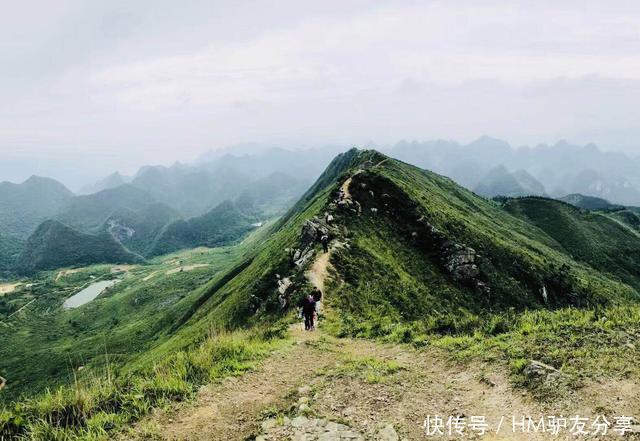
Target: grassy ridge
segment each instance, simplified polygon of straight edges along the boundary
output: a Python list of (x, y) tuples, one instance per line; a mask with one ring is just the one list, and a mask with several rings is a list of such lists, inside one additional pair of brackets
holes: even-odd
[(559, 244), (563, 252), (578, 261), (586, 264), (599, 271), (619, 278), (636, 289), (640, 289), (640, 269), (638, 265), (640, 258), (640, 237), (626, 227), (602, 214), (582, 211), (565, 203), (548, 199), (531, 197), (508, 200), (504, 208), (510, 213), (521, 218), (538, 227)]
[[(291, 275), (292, 269), (288, 248), (295, 247), (298, 243), (300, 229), (305, 220), (322, 212), (328, 201), (329, 192), (335, 180), (318, 181), (314, 196), (300, 202), (297, 209), (292, 211), (276, 225), (263, 229), (270, 234), (263, 244), (257, 245), (264, 236), (256, 237), (251, 245), (230, 248), (236, 257), (226, 260), (227, 266), (217, 277), (193, 290), (179, 303), (179, 308), (161, 316), (164, 322), (183, 325), (175, 333), (164, 339), (152, 329), (150, 335), (142, 337), (150, 346), (136, 348), (142, 351), (139, 356), (122, 359), (113, 373), (114, 380), (105, 384), (101, 377), (88, 376), (86, 385), (64, 386), (59, 392), (47, 393), (24, 401), (15, 408), (3, 411), (4, 431), (11, 433), (25, 433), (30, 439), (100, 439), (108, 428), (120, 427), (138, 418), (151, 408), (169, 400), (186, 399), (201, 384), (224, 375), (240, 372), (244, 361), (256, 358), (272, 345), (272, 337), (281, 337), (285, 324), (279, 321), (282, 311), (276, 295), (276, 274)], [(239, 350), (231, 351), (233, 356), (211, 359), (210, 354), (228, 343), (210, 335), (242, 327), (250, 331), (234, 331), (233, 336), (240, 336)], [(330, 168), (333, 175), (339, 176), (353, 159), (355, 151), (336, 159)], [(124, 344), (152, 323), (155, 317), (151, 313), (148, 323), (140, 323), (137, 332), (125, 325), (121, 340)], [(167, 279), (157, 279), (164, 292), (171, 293), (179, 287), (167, 287)], [(117, 286), (121, 296), (126, 296), (123, 282)], [(302, 287), (302, 273), (293, 278)], [(97, 310), (104, 311), (106, 306), (95, 303)], [(142, 311), (136, 311), (136, 317), (146, 317)], [(122, 304), (125, 298), (136, 299), (128, 296), (111, 305)], [(17, 354), (16, 359), (23, 360), (25, 354)], [(98, 372), (95, 366), (89, 373)], [(194, 312), (193, 305), (201, 305)], [(229, 363), (236, 368), (226, 368)], [(90, 308), (95, 301), (83, 308)], [(96, 323), (96, 330), (103, 328)]]
[[(465, 190), (448, 179), (368, 151), (351, 151), (336, 158), (321, 178), (283, 218), (240, 246), (217, 250), (202, 256), (203, 262), (213, 263), (211, 271), (166, 274), (170, 260), (157, 260), (157, 271), (164, 273), (144, 281), (153, 268), (147, 267), (127, 284), (127, 278), (111, 294), (73, 312), (84, 327), (77, 335), (65, 334), (67, 345), (85, 342), (93, 348), (95, 361), (106, 324), (99, 316), (108, 308), (110, 318), (132, 314), (109, 331), (111, 348), (127, 351), (103, 380), (99, 370), (107, 363), (96, 361), (87, 374), (85, 383), (36, 397), (3, 412), (5, 430), (24, 433), (35, 439), (99, 438), (111, 429), (133, 422), (153, 406), (190, 397), (198, 385), (229, 374), (238, 373), (269, 350), (282, 335), (288, 309), (282, 307), (277, 296), (277, 276), (289, 276), (298, 287), (297, 296), (307, 291), (302, 272), (293, 268), (290, 249), (298, 247), (303, 222), (326, 211), (346, 178), (352, 176), (353, 211), (337, 209), (338, 241), (348, 243), (331, 256), (335, 272), (327, 298), (335, 314), (329, 318), (329, 330), (341, 336), (352, 335), (420, 345), (434, 344), (462, 357), (483, 357), (510, 363), (515, 380), (526, 386), (522, 370), (529, 358), (538, 358), (576, 377), (604, 372), (640, 377), (634, 364), (637, 348), (620, 355), (621, 348), (640, 335), (638, 297), (631, 270), (606, 247), (587, 253), (589, 247), (558, 235), (514, 209), (508, 209)], [(547, 207), (556, 216), (565, 217), (562, 224), (598, 241), (614, 231), (619, 241), (630, 241), (634, 248), (640, 239), (633, 231), (603, 216), (584, 219), (571, 211), (555, 212), (555, 204)], [(445, 251), (457, 244), (473, 247), (477, 255), (478, 279), (491, 288), (482, 291), (448, 273)], [(436, 229), (447, 243), (434, 240)], [(24, 335), (20, 343), (29, 344), (29, 335)], [(199, 257), (191, 256), (188, 263), (199, 262)], [(24, 359), (28, 353), (22, 352), (15, 359)]]
[(48, 391), (32, 399), (25, 399), (11, 408), (0, 409), (0, 438), (24, 437), (35, 440), (104, 440), (115, 430), (121, 430), (125, 425), (135, 421), (155, 407), (191, 398), (200, 385), (232, 375), (237, 375), (251, 368), (255, 362), (270, 353), (283, 340), (272, 340), (255, 331), (250, 333), (238, 331), (233, 333), (212, 333), (195, 348), (175, 352), (170, 358), (123, 375), (114, 374), (106, 367), (104, 373), (94, 372), (77, 379), (72, 386), (62, 386), (52, 391)]

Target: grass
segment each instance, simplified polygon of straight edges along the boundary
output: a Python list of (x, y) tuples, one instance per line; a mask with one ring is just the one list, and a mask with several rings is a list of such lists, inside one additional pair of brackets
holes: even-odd
[(339, 362), (337, 366), (325, 374), (331, 377), (354, 377), (359, 378), (370, 384), (384, 383), (388, 380), (390, 376), (404, 369), (399, 363), (393, 360), (384, 360), (374, 357), (363, 357), (349, 356)]
[(101, 376), (92, 371), (89, 375), (76, 377), (74, 384), (50, 390), (0, 411), (0, 438), (23, 437), (33, 440), (83, 440), (104, 439), (147, 414), (152, 408), (192, 398), (200, 385), (245, 372), (282, 343), (282, 340), (267, 339), (258, 332), (239, 331), (231, 333), (213, 333), (195, 347), (177, 352), (171, 357), (140, 370), (121, 376), (115, 376), (107, 369)]
[[(570, 240), (498, 205), (468, 192), (447, 179), (389, 159), (382, 165), (356, 175), (350, 190), (361, 205), (362, 213), (336, 212), (343, 241), (348, 240), (350, 246), (334, 252), (331, 260), (338, 276), (329, 287), (327, 329), (337, 336), (355, 336), (441, 348), (461, 360), (480, 358), (509, 365), (515, 383), (537, 388), (524, 374), (524, 368), (532, 358), (555, 366), (574, 381), (604, 374), (640, 378), (637, 366), (638, 348), (630, 343), (640, 335), (640, 306), (628, 263), (607, 247)], [(63, 300), (88, 281), (110, 276), (105, 267), (93, 267), (55, 282), (53, 273), (41, 279), (33, 291), (21, 291), (8, 297), (15, 307), (37, 298), (34, 309), (22, 314), (0, 329), (9, 346), (0, 350), (0, 375), (7, 377), (15, 390), (30, 394), (3, 410), (4, 430), (25, 434), (34, 439), (97, 439), (136, 420), (153, 408), (177, 400), (189, 399), (200, 384), (244, 372), (280, 341), (294, 297), (283, 307), (277, 294), (277, 276), (290, 276), (301, 295), (308, 288), (302, 272), (292, 267), (291, 249), (298, 246), (301, 227), (307, 219), (323, 213), (353, 164), (378, 164), (385, 158), (373, 152), (350, 152), (337, 158), (322, 177), (279, 222), (262, 229), (238, 246), (208, 250), (195, 250), (157, 259), (136, 269), (113, 290), (77, 310), (59, 311)], [(479, 278), (492, 289), (483, 293), (453, 279), (444, 269), (442, 252), (429, 237), (425, 222), (439, 231), (450, 241), (473, 247), (478, 253)], [(582, 236), (599, 240), (615, 231), (617, 241), (631, 241), (635, 250), (640, 240), (636, 233), (601, 216), (578, 220), (567, 210), (565, 228), (577, 228)], [(339, 375), (356, 375), (373, 384), (402, 368), (386, 361), (365, 358), (344, 361)], [(198, 270), (167, 275), (168, 268), (195, 263), (210, 264)], [(69, 384), (34, 395), (46, 382), (67, 380)], [(46, 363), (32, 363), (33, 358), (46, 359)], [(225, 331), (211, 335), (210, 329)], [(79, 365), (87, 368), (77, 375)]]
[[(96, 265), (80, 269), (76, 272), (57, 278), (58, 271), (43, 273), (36, 279), (23, 281), (35, 285), (28, 290), (24, 284), (19, 290), (2, 298), (11, 306), (4, 315), (0, 309), (0, 337), (4, 341), (0, 351), (0, 375), (8, 379), (9, 387), (0, 394), (0, 399), (18, 398), (22, 394), (30, 395), (57, 383), (73, 382), (73, 371), (79, 367), (102, 369), (108, 360), (113, 366), (124, 368), (150, 349), (171, 337), (173, 325), (187, 312), (196, 299), (248, 253), (268, 230), (260, 229), (238, 246), (212, 249), (200, 248), (156, 258), (148, 264), (132, 268), (115, 287), (82, 307), (66, 311), (62, 307), (64, 300), (95, 281), (117, 277), (111, 271), (113, 265)], [(195, 270), (166, 274), (170, 269), (193, 264), (208, 264)], [(22, 312), (10, 318), (8, 313), (13, 312), (33, 299), (37, 299)], [(47, 360), (43, 363), (33, 363), (33, 359)], [(208, 327), (200, 335), (206, 335)]]
[[(338, 278), (330, 287), (329, 305), (336, 315), (329, 318), (329, 330), (336, 335), (379, 339), (418, 346), (433, 345), (462, 360), (481, 358), (509, 366), (514, 383), (542, 393), (541, 387), (524, 374), (524, 367), (532, 360), (538, 360), (560, 369), (574, 387), (585, 379), (608, 376), (640, 378), (637, 362), (639, 348), (633, 342), (640, 334), (640, 309), (635, 264), (640, 238), (635, 232), (601, 215), (582, 212), (566, 204), (541, 198), (518, 198), (505, 208), (461, 188), (448, 179), (395, 161), (386, 161), (383, 166), (358, 174), (351, 184), (352, 193), (362, 206), (362, 215), (344, 218), (350, 242), (349, 249), (335, 252), (332, 259)], [(491, 287), (489, 294), (481, 293), (453, 281), (443, 268), (441, 252), (430, 242), (423, 223), (417, 219), (423, 219), (445, 235), (450, 241), (473, 247), (478, 253), (479, 278)], [(541, 294), (543, 286), (547, 291), (547, 301)]]

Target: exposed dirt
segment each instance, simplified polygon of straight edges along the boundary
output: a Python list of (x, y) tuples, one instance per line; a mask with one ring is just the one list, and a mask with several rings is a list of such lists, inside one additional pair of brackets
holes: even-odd
[(149, 274), (142, 279), (143, 281), (147, 281), (154, 277), (157, 273), (157, 271), (153, 271), (153, 272)]
[(324, 282), (328, 275), (328, 271), (330, 264), (329, 259), (332, 252), (320, 254), (319, 256), (312, 265), (310, 269), (304, 274), (310, 284), (317, 287), (324, 293), (325, 291), (325, 286)]
[(209, 264), (195, 264), (191, 265), (183, 266), (166, 271), (165, 275), (169, 275), (174, 274), (180, 272), (185, 272), (194, 270), (200, 268), (210, 266)]
[(0, 297), (4, 296), (2, 295), (8, 294), (16, 290), (16, 288), (22, 284), (22, 283), (18, 282), (20, 283), (12, 283), (0, 284)]
[(76, 273), (77, 273), (83, 270), (83, 268), (75, 268), (77, 269), (73, 269), (63, 270), (59, 271), (56, 276), (55, 279), (56, 283), (60, 278)]
[[(530, 416), (535, 420), (552, 415), (578, 415), (592, 418), (601, 413), (636, 415), (640, 406), (638, 385), (617, 381), (589, 385), (571, 395), (566, 401), (544, 406), (533, 399), (529, 393), (512, 387), (503, 366), (478, 362), (463, 364), (452, 361), (448, 354), (434, 348), (416, 349), (398, 345), (388, 345), (366, 340), (332, 338), (323, 333), (321, 322), (317, 332), (305, 332), (301, 323), (291, 327), (292, 343), (268, 357), (252, 372), (201, 388), (195, 401), (155, 415), (143, 423), (145, 427), (153, 427), (154, 437), (166, 440), (223, 440), (227, 441), (252, 439), (265, 440), (312, 440), (367, 439), (404, 440), (445, 439), (505, 439), (510, 440), (577, 439), (567, 428), (557, 436), (549, 432), (513, 431), (513, 419), (517, 423)], [(447, 418), (483, 416), (488, 426), (484, 435), (467, 427), (461, 435), (448, 435)], [(319, 256), (305, 275), (309, 281), (324, 291), (324, 282), (329, 275), (330, 252)], [(425, 434), (424, 424), (429, 415), (443, 418), (443, 435), (429, 436)], [(382, 437), (384, 430), (391, 436)]]
[(118, 265), (112, 267), (110, 272), (112, 273), (110, 274), (115, 274), (119, 273), (128, 272), (138, 267), (138, 265)]

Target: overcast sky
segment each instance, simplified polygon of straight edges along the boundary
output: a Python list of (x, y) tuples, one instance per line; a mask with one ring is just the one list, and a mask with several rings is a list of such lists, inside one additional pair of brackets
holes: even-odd
[(243, 142), (304, 146), (329, 144), (390, 143), (402, 139), (453, 139), (465, 142), (485, 134), (506, 139), (514, 145), (552, 143), (559, 139), (640, 153), (640, 1), (417, 1), (281, 0), (277, 1), (69, 0), (0, 0), (0, 179), (18, 180), (34, 173), (62, 176), (72, 185), (115, 169), (131, 173), (138, 165), (191, 160), (205, 150)]

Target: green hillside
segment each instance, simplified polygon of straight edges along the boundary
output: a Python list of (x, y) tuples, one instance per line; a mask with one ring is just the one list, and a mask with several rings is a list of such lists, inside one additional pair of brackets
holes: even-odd
[(637, 231), (640, 231), (640, 212), (637, 207), (627, 207), (620, 209), (614, 209), (606, 210), (605, 214), (610, 217), (628, 226)]
[(640, 236), (604, 215), (591, 212), (585, 212), (565, 203), (549, 199), (531, 197), (508, 200), (504, 208), (512, 214), (530, 222), (556, 241), (558, 248), (577, 261), (588, 265), (603, 274), (609, 274), (614, 278), (618, 278), (636, 289), (640, 289), (640, 268), (638, 264), (640, 257)]
[(14, 266), (16, 261), (24, 246), (24, 240), (11, 236), (0, 234), (0, 278), (2, 274), (11, 270)]
[(75, 197), (63, 210), (55, 216), (56, 220), (85, 232), (98, 232), (110, 217), (125, 210), (129, 212), (138, 212), (157, 204), (157, 201), (146, 192), (131, 185), (126, 184), (115, 188), (104, 190), (94, 194)]
[(239, 239), (253, 228), (251, 224), (255, 221), (241, 213), (231, 201), (225, 201), (205, 214), (186, 220), (178, 220), (167, 225), (160, 231), (150, 247), (148, 254), (153, 255), (164, 254), (182, 249), (202, 246), (211, 247), (219, 246), (231, 243)]
[(50, 178), (33, 176), (21, 184), (5, 182), (0, 183), (0, 234), (26, 239), (36, 228), (40, 223), (54, 215), (69, 203), (74, 195), (62, 184)]
[[(269, 356), (270, 348), (283, 337), (298, 299), (312, 289), (304, 274), (322, 252), (317, 239), (327, 233), (331, 241), (329, 280), (326, 288), (327, 330), (337, 337), (355, 336), (444, 348), (454, 357), (478, 357), (509, 366), (513, 382), (536, 391), (556, 391), (530, 379), (523, 370), (531, 358), (548, 363), (571, 375), (639, 378), (636, 348), (622, 350), (630, 335), (640, 335), (637, 276), (630, 264), (640, 246), (640, 238), (630, 229), (602, 215), (584, 213), (564, 203), (541, 198), (507, 200), (504, 207), (460, 187), (449, 179), (374, 152), (353, 149), (335, 158), (324, 173), (285, 216), (272, 225), (260, 229), (240, 245), (229, 248), (229, 259), (201, 279), (190, 279), (187, 291), (180, 291), (180, 280), (171, 285), (169, 275), (191, 277), (179, 256), (151, 262), (114, 291), (122, 303), (103, 299), (80, 308), (73, 319), (80, 320), (83, 307), (92, 312), (77, 330), (76, 338), (101, 335), (105, 320), (114, 320), (113, 328), (119, 337), (114, 346), (128, 355), (116, 361), (117, 375), (106, 382), (81, 373), (82, 394), (70, 386), (42, 396), (1, 414), (5, 433), (96, 436), (136, 420), (156, 406), (193, 397), (202, 384), (247, 370), (255, 360)], [(140, 305), (149, 305), (143, 313), (121, 323), (119, 314), (129, 314)], [(25, 358), (19, 356), (0, 368), (0, 374), (11, 378), (10, 369)], [(95, 366), (102, 366), (94, 349), (84, 356)], [(154, 265), (174, 265), (174, 270), (155, 268), (161, 279), (146, 270)], [(158, 324), (150, 338), (146, 313)], [(63, 428), (52, 423), (62, 413), (67, 418)], [(30, 326), (25, 324), (18, 336), (27, 335)], [(67, 351), (75, 339), (65, 335)], [(184, 294), (177, 300), (170, 294), (174, 291)], [(52, 351), (60, 361), (60, 346)], [(613, 253), (620, 246), (626, 253)]]
[(101, 263), (131, 263), (140, 262), (143, 258), (128, 251), (108, 233), (103, 233), (95, 235), (80, 232), (57, 221), (50, 220), (43, 223), (38, 228), (29, 238), (26, 243), (25, 248), (17, 259), (16, 268), (21, 274), (31, 274), (37, 271), (54, 269), (69, 266), (80, 266)]
[(601, 198), (574, 193), (557, 199), (582, 209), (591, 210), (600, 210), (620, 208), (622, 207), (619, 205), (613, 204), (606, 200)]

